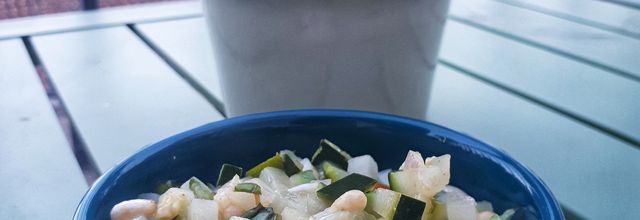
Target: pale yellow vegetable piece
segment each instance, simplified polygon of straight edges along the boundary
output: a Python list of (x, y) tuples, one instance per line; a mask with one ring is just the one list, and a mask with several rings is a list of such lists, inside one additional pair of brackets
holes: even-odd
[(160, 196), (156, 216), (156, 220), (170, 220), (183, 213), (186, 211), (194, 197), (193, 193), (190, 191), (178, 188), (171, 188)]

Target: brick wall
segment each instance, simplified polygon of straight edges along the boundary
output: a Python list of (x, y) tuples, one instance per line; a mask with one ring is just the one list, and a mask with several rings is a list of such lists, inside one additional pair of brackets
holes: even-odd
[[(0, 0), (0, 19), (6, 19), (30, 16), (56, 13), (81, 10), (82, 9), (81, 0)], [(152, 2), (169, 1), (177, 1), (175, 0), (98, 0), (100, 7), (109, 7)]]

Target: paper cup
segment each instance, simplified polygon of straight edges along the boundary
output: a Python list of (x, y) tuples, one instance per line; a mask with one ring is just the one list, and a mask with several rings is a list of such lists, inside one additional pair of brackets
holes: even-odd
[(215, 53), (227, 116), (234, 116), (252, 113), (287, 109), (320, 108), (354, 109), (388, 113), (424, 119), (440, 42), (450, 0), (262, 0), (258, 1), (240, 0), (203, 0), (207, 23)]

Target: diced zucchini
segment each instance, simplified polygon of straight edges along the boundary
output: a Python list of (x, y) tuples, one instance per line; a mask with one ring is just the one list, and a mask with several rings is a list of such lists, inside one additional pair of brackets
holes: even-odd
[(333, 163), (328, 161), (324, 161), (321, 165), (321, 168), (323, 172), (325, 177), (331, 179), (333, 183), (334, 182), (338, 181), (338, 180), (343, 178), (349, 174), (344, 170), (340, 168)]
[(441, 193), (436, 194), (432, 200), (432, 209), (428, 219), (431, 220), (444, 220), (448, 219), (447, 209), (447, 205), (445, 201), (445, 196), (444, 192), (439, 192)]
[(316, 165), (316, 166), (320, 164), (325, 161), (330, 161), (334, 163), (339, 167), (344, 170), (346, 170), (348, 165), (348, 160), (352, 158), (350, 155), (343, 151), (337, 146), (329, 141), (325, 139), (320, 141), (320, 145), (312, 157), (312, 164)]
[(273, 212), (260, 212), (254, 217), (250, 219), (255, 220), (277, 220), (279, 215)]
[(242, 217), (245, 218), (251, 218), (255, 217), (258, 213), (259, 212), (265, 208), (259, 203), (257, 206), (248, 210), (244, 213), (243, 213)]
[(374, 191), (367, 193), (367, 205), (365, 210), (371, 214), (385, 220), (395, 220), (412, 219), (417, 220), (421, 219), (426, 205), (425, 203), (421, 201), (391, 190), (383, 189), (377, 189)]
[(280, 152), (281, 157), (282, 155), (283, 163), (283, 169), (288, 176), (290, 176), (298, 173), (303, 170), (303, 166), (301, 162), (301, 159), (295, 155), (292, 151), (288, 150), (284, 150)]
[(258, 185), (254, 183), (240, 183), (235, 186), (234, 191), (239, 192), (243, 192), (256, 194), (260, 195), (261, 193), (261, 187)]
[(374, 179), (355, 173), (347, 176), (317, 191), (317, 196), (325, 202), (332, 203), (336, 199), (346, 192), (350, 190), (359, 190), (365, 192), (370, 191), (376, 182)]
[(312, 170), (306, 170), (293, 175), (289, 177), (291, 184), (295, 186), (311, 182), (311, 181), (316, 180), (315, 175), (314, 175)]
[(243, 214), (242, 218), (247, 218), (253, 220), (277, 220), (279, 215), (275, 213), (271, 207), (267, 208), (266, 208), (259, 204), (259, 205), (249, 210)]
[(252, 218), (250, 219), (255, 220), (277, 220), (279, 216), (277, 213), (273, 212), (273, 209), (271, 208), (267, 208), (265, 209)]
[(241, 176), (242, 174), (243, 169), (240, 167), (230, 164), (223, 164), (219, 172), (218, 180), (217, 180), (216, 184), (217, 186), (221, 186), (228, 182), (230, 180), (236, 175)]
[(189, 181), (189, 189), (194, 193), (195, 197), (196, 198), (201, 199), (212, 200), (214, 196), (214, 192), (204, 183), (197, 178), (196, 177), (192, 177)]
[(267, 167), (274, 167), (279, 169), (283, 169), (283, 162), (282, 157), (278, 154), (276, 154), (276, 155), (266, 160), (254, 167), (247, 171), (246, 175), (250, 177), (258, 177), (263, 169)]
[(404, 171), (391, 171), (388, 176), (390, 187), (393, 190), (402, 193), (406, 195), (413, 195), (417, 191), (418, 179), (417, 175), (412, 175), (408, 172)]

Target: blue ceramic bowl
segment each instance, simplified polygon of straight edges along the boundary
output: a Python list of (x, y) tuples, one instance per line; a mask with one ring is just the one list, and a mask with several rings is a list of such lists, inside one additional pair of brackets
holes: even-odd
[(246, 168), (251, 167), (282, 149), (293, 149), (298, 155), (310, 157), (323, 137), (331, 140), (352, 155), (370, 154), (375, 158), (381, 169), (397, 169), (404, 159), (408, 150), (418, 150), (425, 156), (451, 154), (451, 184), (459, 187), (478, 200), (492, 201), (494, 209), (501, 211), (516, 207), (521, 208), (515, 219), (563, 219), (562, 213), (552, 194), (542, 181), (528, 169), (503, 152), (472, 138), (449, 129), (431, 123), (389, 115), (354, 111), (326, 110), (301, 110), (257, 114), (229, 119), (205, 125), (168, 138), (143, 149), (107, 172), (89, 189), (77, 208), (74, 219), (83, 220), (108, 219), (111, 207), (121, 201), (134, 198), (140, 193), (151, 192), (157, 184), (170, 179), (184, 181), (193, 175), (209, 182), (215, 182), (219, 169), (223, 163), (232, 163)]

